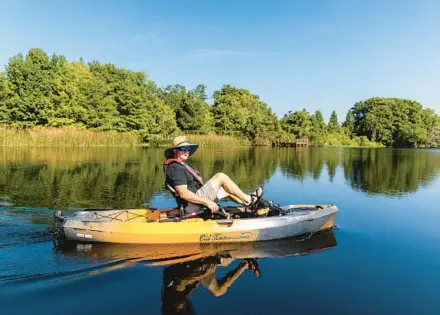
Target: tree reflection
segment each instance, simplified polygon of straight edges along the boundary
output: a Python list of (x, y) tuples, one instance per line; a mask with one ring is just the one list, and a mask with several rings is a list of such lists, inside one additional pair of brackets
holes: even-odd
[[(128, 149), (108, 148), (82, 149), (66, 148), (62, 149), (46, 148), (0, 148), (0, 195), (15, 205), (21, 206), (44, 207), (61, 209), (69, 207), (124, 208), (141, 207), (144, 203), (149, 204), (153, 195), (161, 194), (170, 197), (168, 192), (163, 188), (163, 149)], [(299, 181), (311, 178), (317, 181), (328, 180), (332, 182), (337, 178), (345, 178), (348, 185), (357, 190), (371, 194), (400, 195), (416, 191), (422, 186), (427, 185), (435, 179), (440, 169), (440, 152), (433, 150), (316, 148), (247, 148), (205, 149), (201, 147), (189, 162), (200, 170), (205, 180), (217, 172), (227, 173), (239, 186), (248, 191), (269, 181), (277, 168), (286, 176)], [(174, 205), (174, 201), (170, 198), (170, 205)]]
[(438, 175), (440, 168), (440, 152), (429, 150), (381, 149), (323, 148), (302, 148), (300, 149), (279, 149), (278, 152), (280, 168), (284, 175), (302, 181), (308, 177), (318, 180), (323, 180), (323, 169), (327, 168), (327, 177), (332, 183), (340, 166), (345, 179), (354, 190), (359, 190), (371, 194), (398, 195), (417, 191), (419, 187), (431, 183)]
[[(46, 207), (59, 209), (68, 207), (125, 208), (140, 207), (143, 202), (149, 203), (153, 194), (164, 193), (169, 194), (164, 190), (162, 165), (163, 161), (163, 150), (129, 149), (88, 149), (18, 148), (20, 149), (8, 149), (14, 152), (10, 155), (3, 154), (3, 161), (0, 165), (0, 195), (7, 196), (13, 204), (37, 207)], [(203, 177), (207, 179), (217, 172), (225, 172), (245, 190), (249, 190), (269, 179), (276, 168), (276, 161), (273, 157), (271, 150), (252, 150), (239, 148), (226, 150), (207, 150), (199, 149), (197, 153), (189, 162), (202, 172)]]

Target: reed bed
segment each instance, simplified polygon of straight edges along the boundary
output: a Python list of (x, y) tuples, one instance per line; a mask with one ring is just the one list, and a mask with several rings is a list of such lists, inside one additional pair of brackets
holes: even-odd
[[(141, 144), (139, 136), (135, 133), (122, 133), (114, 131), (96, 131), (88, 129), (72, 128), (51, 128), (47, 127), (37, 128), (29, 128), (25, 129), (6, 126), (0, 126), (0, 146), (7, 147), (136, 147), (140, 146), (161, 147), (166, 147), (170, 145), (173, 137), (157, 139), (152, 140), (149, 144)], [(213, 147), (217, 148), (240, 147), (249, 146), (253, 143), (244, 138), (222, 135), (204, 135), (190, 134), (186, 136), (190, 142), (197, 143), (202, 147), (209, 148)]]
[[(35, 164), (46, 163), (55, 165), (59, 165), (100, 162), (107, 163), (114, 163), (120, 161), (135, 161), (139, 159), (144, 150), (139, 147), (91, 147), (50, 147), (34, 146), (0, 147), (0, 164), (7, 164), (11, 163), (20, 164)], [(162, 154), (158, 153), (156, 154), (162, 156)]]
[(235, 137), (233, 136), (217, 135), (187, 135), (188, 141), (192, 143), (197, 143), (201, 147), (218, 147), (222, 148), (231, 147), (237, 147), (250, 146), (252, 143), (244, 138)]
[(139, 139), (137, 135), (133, 133), (120, 133), (113, 131), (97, 131), (75, 128), (44, 128), (22, 129), (0, 126), (0, 146), (18, 147), (21, 146), (59, 147), (132, 147), (140, 145)]

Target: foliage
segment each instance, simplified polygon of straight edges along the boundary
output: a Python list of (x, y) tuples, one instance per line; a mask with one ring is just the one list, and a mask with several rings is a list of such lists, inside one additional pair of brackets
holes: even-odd
[(148, 80), (144, 73), (120, 69), (111, 64), (101, 64), (96, 61), (86, 64), (81, 61), (69, 64), (64, 57), (55, 55), (48, 57), (41, 49), (31, 49), (25, 57), (20, 54), (11, 58), (6, 68), (6, 81), (3, 75), (0, 79), (0, 95), (1, 121), (17, 127), (29, 127), (42, 126), (53, 127), (72, 126), (83, 127), (103, 131), (136, 132), (145, 143), (153, 136), (165, 137), (175, 132), (177, 128), (172, 109), (159, 98), (156, 92), (157, 88), (153, 82)]
[[(187, 137), (189, 142), (199, 144), (200, 147), (213, 148), (225, 148), (236, 147), (249, 146), (250, 142), (246, 139), (242, 137), (238, 137), (217, 135), (201, 135), (189, 134)], [(171, 140), (167, 142), (168, 146)]]
[[(279, 120), (271, 108), (256, 95), (245, 89), (226, 85), (214, 92), (212, 107), (207, 101), (206, 86), (200, 84), (191, 90), (179, 84), (159, 87), (144, 73), (121, 68), (109, 63), (104, 64), (94, 61), (86, 63), (82, 59), (69, 63), (65, 57), (54, 54), (50, 56), (40, 49), (32, 48), (26, 55), (18, 54), (10, 58), (4, 73), (0, 73), (0, 123), (16, 129), (1, 128), (3, 140), (7, 135), (14, 135), (8, 143), (16, 143), (21, 138), (20, 129), (37, 128), (67, 128), (77, 130), (71, 135), (77, 139), (70, 143), (81, 143), (87, 133), (80, 130), (110, 132), (103, 138), (116, 139), (115, 133), (127, 134), (139, 144), (146, 144), (151, 147), (158, 146), (178, 134), (204, 135), (208, 137), (217, 135), (232, 136), (227, 142), (236, 143), (233, 139), (242, 138), (242, 143), (250, 143), (260, 146), (292, 146), (300, 137), (308, 137), (312, 145), (324, 146), (378, 146), (411, 147), (440, 147), (440, 118), (434, 111), (413, 100), (375, 97), (355, 103), (347, 113), (345, 121), (340, 125), (336, 113), (333, 109), (327, 125), (320, 110), (312, 114), (305, 109), (288, 112)], [(54, 129), (49, 129), (48, 134), (55, 134)], [(59, 137), (49, 137), (53, 141), (58, 141)], [(61, 140), (64, 146), (68, 141)], [(63, 130), (59, 134), (68, 134)]]
[(335, 110), (333, 110), (331, 114), (330, 119), (328, 125), (328, 127), (329, 131), (334, 132), (339, 130), (340, 126), (339, 124), (337, 115)]
[(311, 118), (309, 112), (305, 109), (300, 110), (302, 111), (297, 111), (293, 112), (289, 111), (289, 113), (284, 116), (280, 121), (282, 129), (287, 132), (294, 135), (296, 138), (300, 138), (304, 136), (309, 136), (312, 129), (312, 123)]
[(326, 146), (333, 147), (331, 146), (346, 147), (380, 147), (384, 146), (379, 143), (374, 142), (370, 141), (367, 137), (363, 136), (359, 137), (355, 136), (350, 137), (350, 136), (341, 132), (329, 132), (324, 135), (315, 141), (314, 144), (316, 146)]
[(0, 72), (0, 123), (5, 123), (9, 122), (9, 118), (6, 105), (6, 101), (11, 97), (12, 92), (9, 87), (9, 82), (6, 77), (5, 74)]
[(425, 125), (427, 132), (427, 137), (426, 142), (421, 146), (430, 147), (440, 147), (440, 117), (437, 115), (435, 113), (432, 109), (424, 109), (423, 114), (423, 121)]
[(256, 138), (259, 135), (266, 132), (275, 131), (277, 127), (277, 118), (270, 108), (255, 95), (244, 89), (239, 89), (225, 84), (220, 91), (215, 91), (214, 96), (213, 113), (215, 125), (215, 131), (220, 134), (240, 136), (243, 136), (251, 140)]
[(309, 135), (309, 137), (312, 141), (319, 140), (324, 135), (325, 135), (328, 129), (321, 111), (318, 110), (310, 117), (311, 121), (311, 131)]
[(354, 118), (352, 110), (350, 109), (347, 113), (346, 118), (343, 124), (342, 123), (342, 127), (344, 127), (349, 135), (353, 134), (355, 125), (354, 124)]
[(206, 87), (203, 85), (199, 85), (193, 90), (187, 91), (185, 87), (181, 85), (170, 86), (170, 85), (160, 91), (161, 99), (172, 108), (175, 114), (175, 119), (180, 130), (184, 132), (188, 132), (200, 134), (207, 134), (211, 132), (213, 128), (213, 119), (210, 107), (206, 102), (207, 96), (205, 91)]
[(354, 116), (355, 131), (357, 135), (368, 137), (369, 140), (379, 142), (387, 146), (402, 147), (419, 147), (425, 145), (428, 139), (428, 132), (435, 130), (435, 124), (433, 124), (435, 114), (424, 111), (422, 105), (415, 101), (405, 99), (393, 98), (377, 98), (372, 98), (356, 103), (352, 109)]

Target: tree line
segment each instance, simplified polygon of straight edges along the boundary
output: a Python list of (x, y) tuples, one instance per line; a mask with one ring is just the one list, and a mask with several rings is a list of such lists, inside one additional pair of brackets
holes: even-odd
[(205, 85), (199, 85), (192, 90), (180, 85), (171, 85), (160, 87), (144, 73), (119, 68), (112, 64), (102, 64), (97, 61), (87, 62), (81, 59), (69, 63), (64, 56), (54, 54), (50, 57), (42, 49), (32, 48), (26, 55), (18, 54), (10, 58), (4, 72), (0, 74), (0, 124), (21, 128), (40, 127), (73, 127), (103, 131), (131, 132), (136, 134), (141, 142), (153, 144), (179, 133), (228, 135), (246, 138), (257, 145), (292, 145), (298, 138), (308, 137), (314, 145), (378, 146), (411, 147), (440, 147), (440, 117), (432, 110), (413, 100), (375, 97), (355, 103), (349, 110), (344, 121), (340, 123), (334, 110), (327, 124), (320, 110), (310, 114), (306, 109), (290, 111), (279, 120), (270, 106), (248, 90), (226, 85), (213, 93), (213, 104), (209, 104)]

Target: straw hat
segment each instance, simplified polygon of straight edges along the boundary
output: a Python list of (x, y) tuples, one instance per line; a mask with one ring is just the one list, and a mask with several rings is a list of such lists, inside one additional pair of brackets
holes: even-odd
[(172, 142), (172, 146), (168, 148), (164, 151), (164, 154), (166, 158), (173, 158), (174, 156), (173, 150), (180, 147), (184, 147), (188, 146), (190, 149), (190, 156), (195, 153), (198, 147), (198, 144), (190, 144), (185, 136), (179, 136), (175, 138), (174, 138)]

